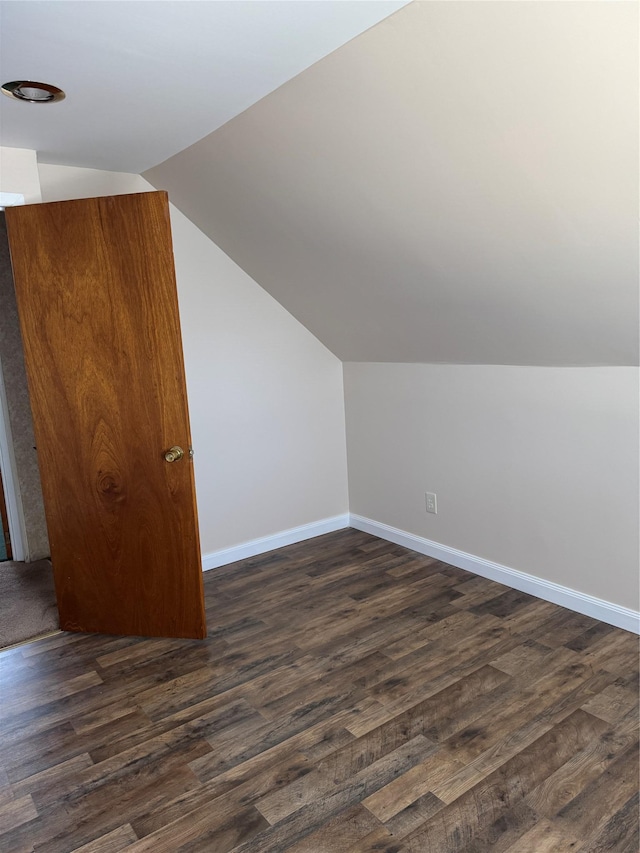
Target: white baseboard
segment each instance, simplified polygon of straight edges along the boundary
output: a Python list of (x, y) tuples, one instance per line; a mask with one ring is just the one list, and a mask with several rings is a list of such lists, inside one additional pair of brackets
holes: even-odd
[(352, 513), (349, 517), (351, 527), (373, 535), (510, 587), (631, 632), (640, 633), (640, 612), (607, 601), (473, 555)]
[(212, 569), (271, 551), (284, 546), (349, 527), (349, 514), (343, 514), (283, 531), (276, 534), (256, 539), (225, 549), (204, 555), (202, 561), (204, 571)]

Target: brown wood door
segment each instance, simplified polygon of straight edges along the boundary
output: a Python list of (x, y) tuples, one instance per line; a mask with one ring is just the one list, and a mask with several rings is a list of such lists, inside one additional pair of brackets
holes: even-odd
[[(6, 217), (42, 482), (61, 627), (66, 630), (135, 635), (202, 638), (206, 635), (202, 577), (190, 436), (167, 195), (155, 192), (9, 208)], [(167, 463), (164, 453), (176, 444), (185, 450), (183, 458)]]

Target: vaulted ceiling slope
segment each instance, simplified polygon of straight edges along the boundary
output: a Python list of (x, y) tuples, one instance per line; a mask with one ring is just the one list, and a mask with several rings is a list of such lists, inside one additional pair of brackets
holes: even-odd
[(0, 143), (5, 146), (37, 150), (40, 162), (137, 173), (162, 161), (211, 132), (304, 69), (405, 4), (408, 0), (310, 0), (306, 2), (239, 0), (54, 0), (0, 0), (0, 70), (2, 82), (25, 79), (51, 83), (66, 90), (67, 99), (46, 111), (0, 97)]
[(557, 365), (638, 364), (638, 8), (635, 3), (413, 2), (302, 73), (204, 139), (144, 174), (156, 187), (168, 189), (175, 204), (342, 360)]

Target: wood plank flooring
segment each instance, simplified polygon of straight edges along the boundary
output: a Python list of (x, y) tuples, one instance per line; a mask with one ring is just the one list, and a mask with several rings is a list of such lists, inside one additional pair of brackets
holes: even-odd
[(357, 531), (344, 530), (205, 574), (209, 638), (203, 642), (60, 634), (0, 653), (0, 850), (4, 853), (231, 853), (604, 853), (638, 852), (638, 641), (635, 636)]

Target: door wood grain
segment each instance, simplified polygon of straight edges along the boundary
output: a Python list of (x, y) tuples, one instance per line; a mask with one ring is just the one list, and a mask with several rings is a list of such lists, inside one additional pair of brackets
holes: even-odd
[[(5, 211), (45, 503), (61, 627), (66, 630), (135, 635), (203, 638), (206, 634), (193, 467), (188, 451), (191, 444), (167, 195), (163, 192), (149, 193), (24, 206)], [(185, 449), (185, 457), (169, 465), (163, 453), (175, 444)]]

